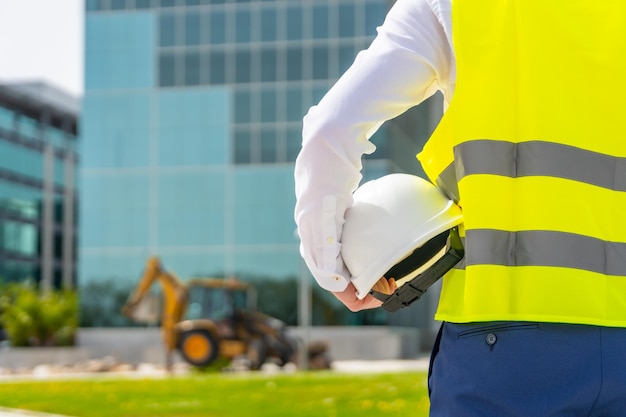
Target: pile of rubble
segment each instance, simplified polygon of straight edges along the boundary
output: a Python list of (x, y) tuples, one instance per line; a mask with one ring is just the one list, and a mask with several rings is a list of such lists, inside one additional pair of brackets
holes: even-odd
[[(33, 367), (5, 368), (0, 368), (0, 378), (7, 377), (31, 376), (32, 377), (44, 378), (54, 376), (85, 374), (99, 374), (104, 373), (127, 374), (131, 373), (144, 375), (159, 374), (166, 374), (165, 366), (149, 363), (143, 363), (135, 365), (118, 361), (113, 356), (108, 356), (100, 359), (92, 359), (71, 364), (40, 364)], [(185, 363), (175, 363), (172, 368), (171, 373), (178, 374), (187, 374), (190, 370), (190, 366)]]
[[(123, 375), (151, 376), (168, 375), (184, 375), (192, 372), (193, 367), (184, 362), (175, 362), (169, 373), (163, 364), (143, 363), (135, 365), (118, 361), (112, 355), (103, 358), (77, 362), (73, 364), (41, 364), (33, 367), (7, 368), (0, 368), (0, 379), (21, 378), (43, 378), (100, 374)], [(281, 366), (275, 362), (269, 361), (264, 363), (258, 372), (268, 374), (297, 372), (298, 368), (294, 363), (288, 363)], [(227, 373), (250, 372), (250, 363), (244, 358), (236, 358), (220, 370)]]

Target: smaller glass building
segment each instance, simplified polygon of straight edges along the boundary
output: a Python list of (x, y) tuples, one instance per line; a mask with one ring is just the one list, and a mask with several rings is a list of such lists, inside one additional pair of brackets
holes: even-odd
[(76, 241), (76, 220), (75, 211), (77, 194), (75, 178), (76, 166), (78, 162), (77, 149), (79, 104), (77, 99), (45, 83), (0, 84), (0, 282), (31, 280), (39, 284), (42, 289), (66, 287), (70, 288), (75, 285)]

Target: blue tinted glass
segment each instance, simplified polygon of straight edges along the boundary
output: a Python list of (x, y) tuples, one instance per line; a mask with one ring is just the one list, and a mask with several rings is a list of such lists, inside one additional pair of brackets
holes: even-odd
[(318, 39), (324, 39), (328, 37), (329, 31), (329, 17), (328, 15), (329, 11), (327, 6), (313, 6), (313, 38)]
[(325, 47), (318, 47), (313, 47), (312, 60), (312, 71), (313, 79), (327, 79), (329, 74), (328, 64), (328, 49)]
[(225, 67), (226, 63), (225, 53), (221, 51), (215, 51), (210, 54), (210, 84), (224, 84), (226, 79), (226, 71)]
[(236, 13), (235, 32), (236, 30), (236, 42), (250, 42), (251, 40), (252, 16), (250, 11), (244, 10), (238, 10)]
[(3, 250), (5, 250), (28, 256), (36, 255), (38, 238), (38, 231), (36, 226), (31, 224), (7, 220), (0, 223), (0, 232), (3, 244)]
[(46, 136), (51, 143), (58, 148), (62, 149), (66, 148), (65, 136), (64, 132), (54, 127), (48, 126), (45, 133)]
[(388, 158), (388, 145), (387, 147), (388, 139), (388, 124), (383, 124), (377, 131), (369, 140), (376, 145), (376, 151), (374, 154), (366, 155), (366, 159), (384, 159)]
[(351, 44), (346, 45), (341, 45), (339, 48), (339, 73), (345, 72), (352, 64), (355, 58), (358, 51), (355, 45)]
[(286, 51), (286, 76), (287, 80), (291, 81), (295, 81), (302, 80), (303, 76), (302, 59), (302, 49), (299, 47), (289, 47)]
[(149, 8), (153, 5), (151, 5), (151, 0), (135, 0), (136, 8), (139, 9), (144, 9)]
[(374, 36), (376, 35), (376, 28), (382, 24), (387, 11), (386, 3), (380, 2), (374, 3), (369, 3), (365, 5), (365, 31), (367, 35)]
[(271, 89), (264, 89), (261, 93), (261, 100), (260, 104), (261, 116), (261, 122), (272, 122), (276, 121), (277, 117), (277, 101), (276, 92), (273, 88)]
[(166, 87), (175, 85), (175, 57), (173, 53), (169, 52), (162, 52), (159, 58), (159, 85)]
[(174, 7), (176, 4), (176, 0), (160, 0), (160, 6), (163, 7)]
[(251, 136), (249, 130), (238, 129), (235, 133), (235, 152), (234, 159), (236, 164), (247, 164), (251, 162)]
[(185, 45), (196, 45), (200, 44), (200, 15), (196, 12), (188, 12), (185, 16)]
[(210, 42), (216, 44), (221, 44), (225, 43), (226, 37), (226, 17), (224, 11), (212, 11), (209, 17)]
[(111, 10), (121, 10), (125, 8), (126, 7), (125, 2), (125, 0), (110, 0), (110, 6)]
[(350, 37), (355, 36), (355, 8), (353, 4), (343, 4), (339, 6), (338, 14), (339, 12), (339, 33), (338, 31), (340, 37)]
[(319, 103), (319, 102), (326, 93), (328, 90), (330, 86), (320, 85), (316, 85), (313, 89), (313, 96), (312, 98), (314, 103)]
[(270, 169), (252, 167), (246, 170), (237, 170), (236, 175), (236, 181), (233, 187), (233, 191), (235, 195), (234, 216), (238, 221), (234, 224), (235, 238), (238, 243), (287, 243), (294, 244), (294, 224), (291, 215), (295, 198), (290, 190), (293, 190), (293, 173), (291, 167), (286, 166)]
[(187, 6), (193, 6), (198, 5), (200, 4), (200, 0), (185, 0), (184, 3)]
[(18, 130), (19, 128), (20, 135), (25, 136), (32, 139), (40, 139), (40, 127), (38, 122), (28, 117), (23, 116), (19, 118), (19, 125)]
[(200, 82), (200, 59), (199, 52), (195, 51), (190, 51), (185, 54), (185, 85), (198, 85)]
[(112, 175), (92, 174), (81, 177), (83, 191), (80, 217), (87, 219), (97, 219), (97, 221), (88, 221), (89, 225), (81, 232), (81, 242), (83, 246), (92, 247), (120, 247), (145, 246), (148, 242), (148, 225), (150, 217), (149, 178), (148, 174), (130, 173)]
[(287, 130), (286, 146), (287, 150), (287, 161), (294, 162), (301, 148), (302, 138), (302, 130), (301, 126), (295, 127), (290, 126)]
[(303, 24), (302, 17), (302, 7), (297, 7), (295, 8), (287, 8), (287, 16), (286, 20), (287, 28), (287, 40), (298, 40), (302, 39), (303, 34), (302, 33)]
[(304, 114), (302, 100), (302, 92), (300, 87), (289, 87), (287, 91), (286, 101), (287, 117), (288, 121), (300, 121), (303, 117)]
[(175, 15), (172, 13), (162, 13), (159, 20), (160, 27), (159, 25), (160, 46), (174, 46), (176, 42), (176, 34)]
[(276, 81), (277, 77), (276, 70), (277, 72), (277, 51), (274, 49), (264, 49), (260, 51), (261, 69), (260, 67), (261, 75), (261, 81), (265, 82), (269, 82)]
[[(40, 179), (42, 178), (42, 169), (40, 168), (36, 171), (33, 170), (37, 168), (34, 164), (38, 163), (33, 151), (10, 142), (0, 141), (0, 167), (6, 170)], [(38, 157), (39, 161), (41, 161), (41, 157)], [(32, 168), (33, 172), (30, 172)]]
[(155, 85), (155, 38), (156, 34), (155, 17), (149, 12), (139, 13), (127, 13), (87, 14), (85, 29), (86, 33), (85, 46), (85, 89), (132, 88), (138, 88), (151, 87)]
[(0, 107), (0, 128), (2, 129), (9, 130), (13, 130), (13, 121), (14, 113), (11, 111), (3, 107)]
[(261, 41), (271, 41), (276, 40), (277, 34), (277, 18), (275, 9), (263, 9), (261, 13)]
[(100, 10), (101, 6), (101, 0), (86, 0), (85, 3), (86, 12), (87, 11), (95, 11)]
[(235, 92), (235, 123), (249, 123), (252, 117), (251, 114), (252, 105), (251, 100), (251, 93), (247, 90), (239, 91)]
[(248, 50), (244, 50), (242, 51), (237, 51), (235, 54), (235, 81), (238, 83), (247, 83), (251, 81), (251, 52)]
[(229, 113), (223, 109), (230, 109), (230, 94), (219, 88), (196, 88), (192, 89), (180, 89), (162, 90), (159, 94), (159, 106), (158, 110), (159, 126), (159, 140), (160, 162), (166, 165), (198, 165), (223, 164), (229, 156), (228, 151), (230, 135), (229, 124), (230, 120)]
[(261, 130), (260, 142), (261, 158), (260, 162), (265, 163), (269, 163), (276, 162), (276, 133), (274, 129), (265, 128)]

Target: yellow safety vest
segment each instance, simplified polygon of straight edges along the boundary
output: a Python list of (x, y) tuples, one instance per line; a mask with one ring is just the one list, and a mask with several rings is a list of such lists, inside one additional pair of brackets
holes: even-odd
[(595, 1), (591, 0), (552, 1), (540, 0), (453, 0), (452, 28), (457, 67), (457, 85), (450, 107), (418, 157), (428, 176), (460, 204), (464, 213), (465, 260), (444, 278), (436, 319), (458, 322), (505, 320), (524, 320), (626, 327), (626, 0)]

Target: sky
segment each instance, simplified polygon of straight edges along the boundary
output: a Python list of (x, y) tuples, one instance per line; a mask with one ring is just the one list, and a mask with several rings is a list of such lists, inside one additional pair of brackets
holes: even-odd
[(77, 97), (81, 97), (83, 93), (84, 0), (0, 0), (0, 82), (11, 82), (43, 80)]

